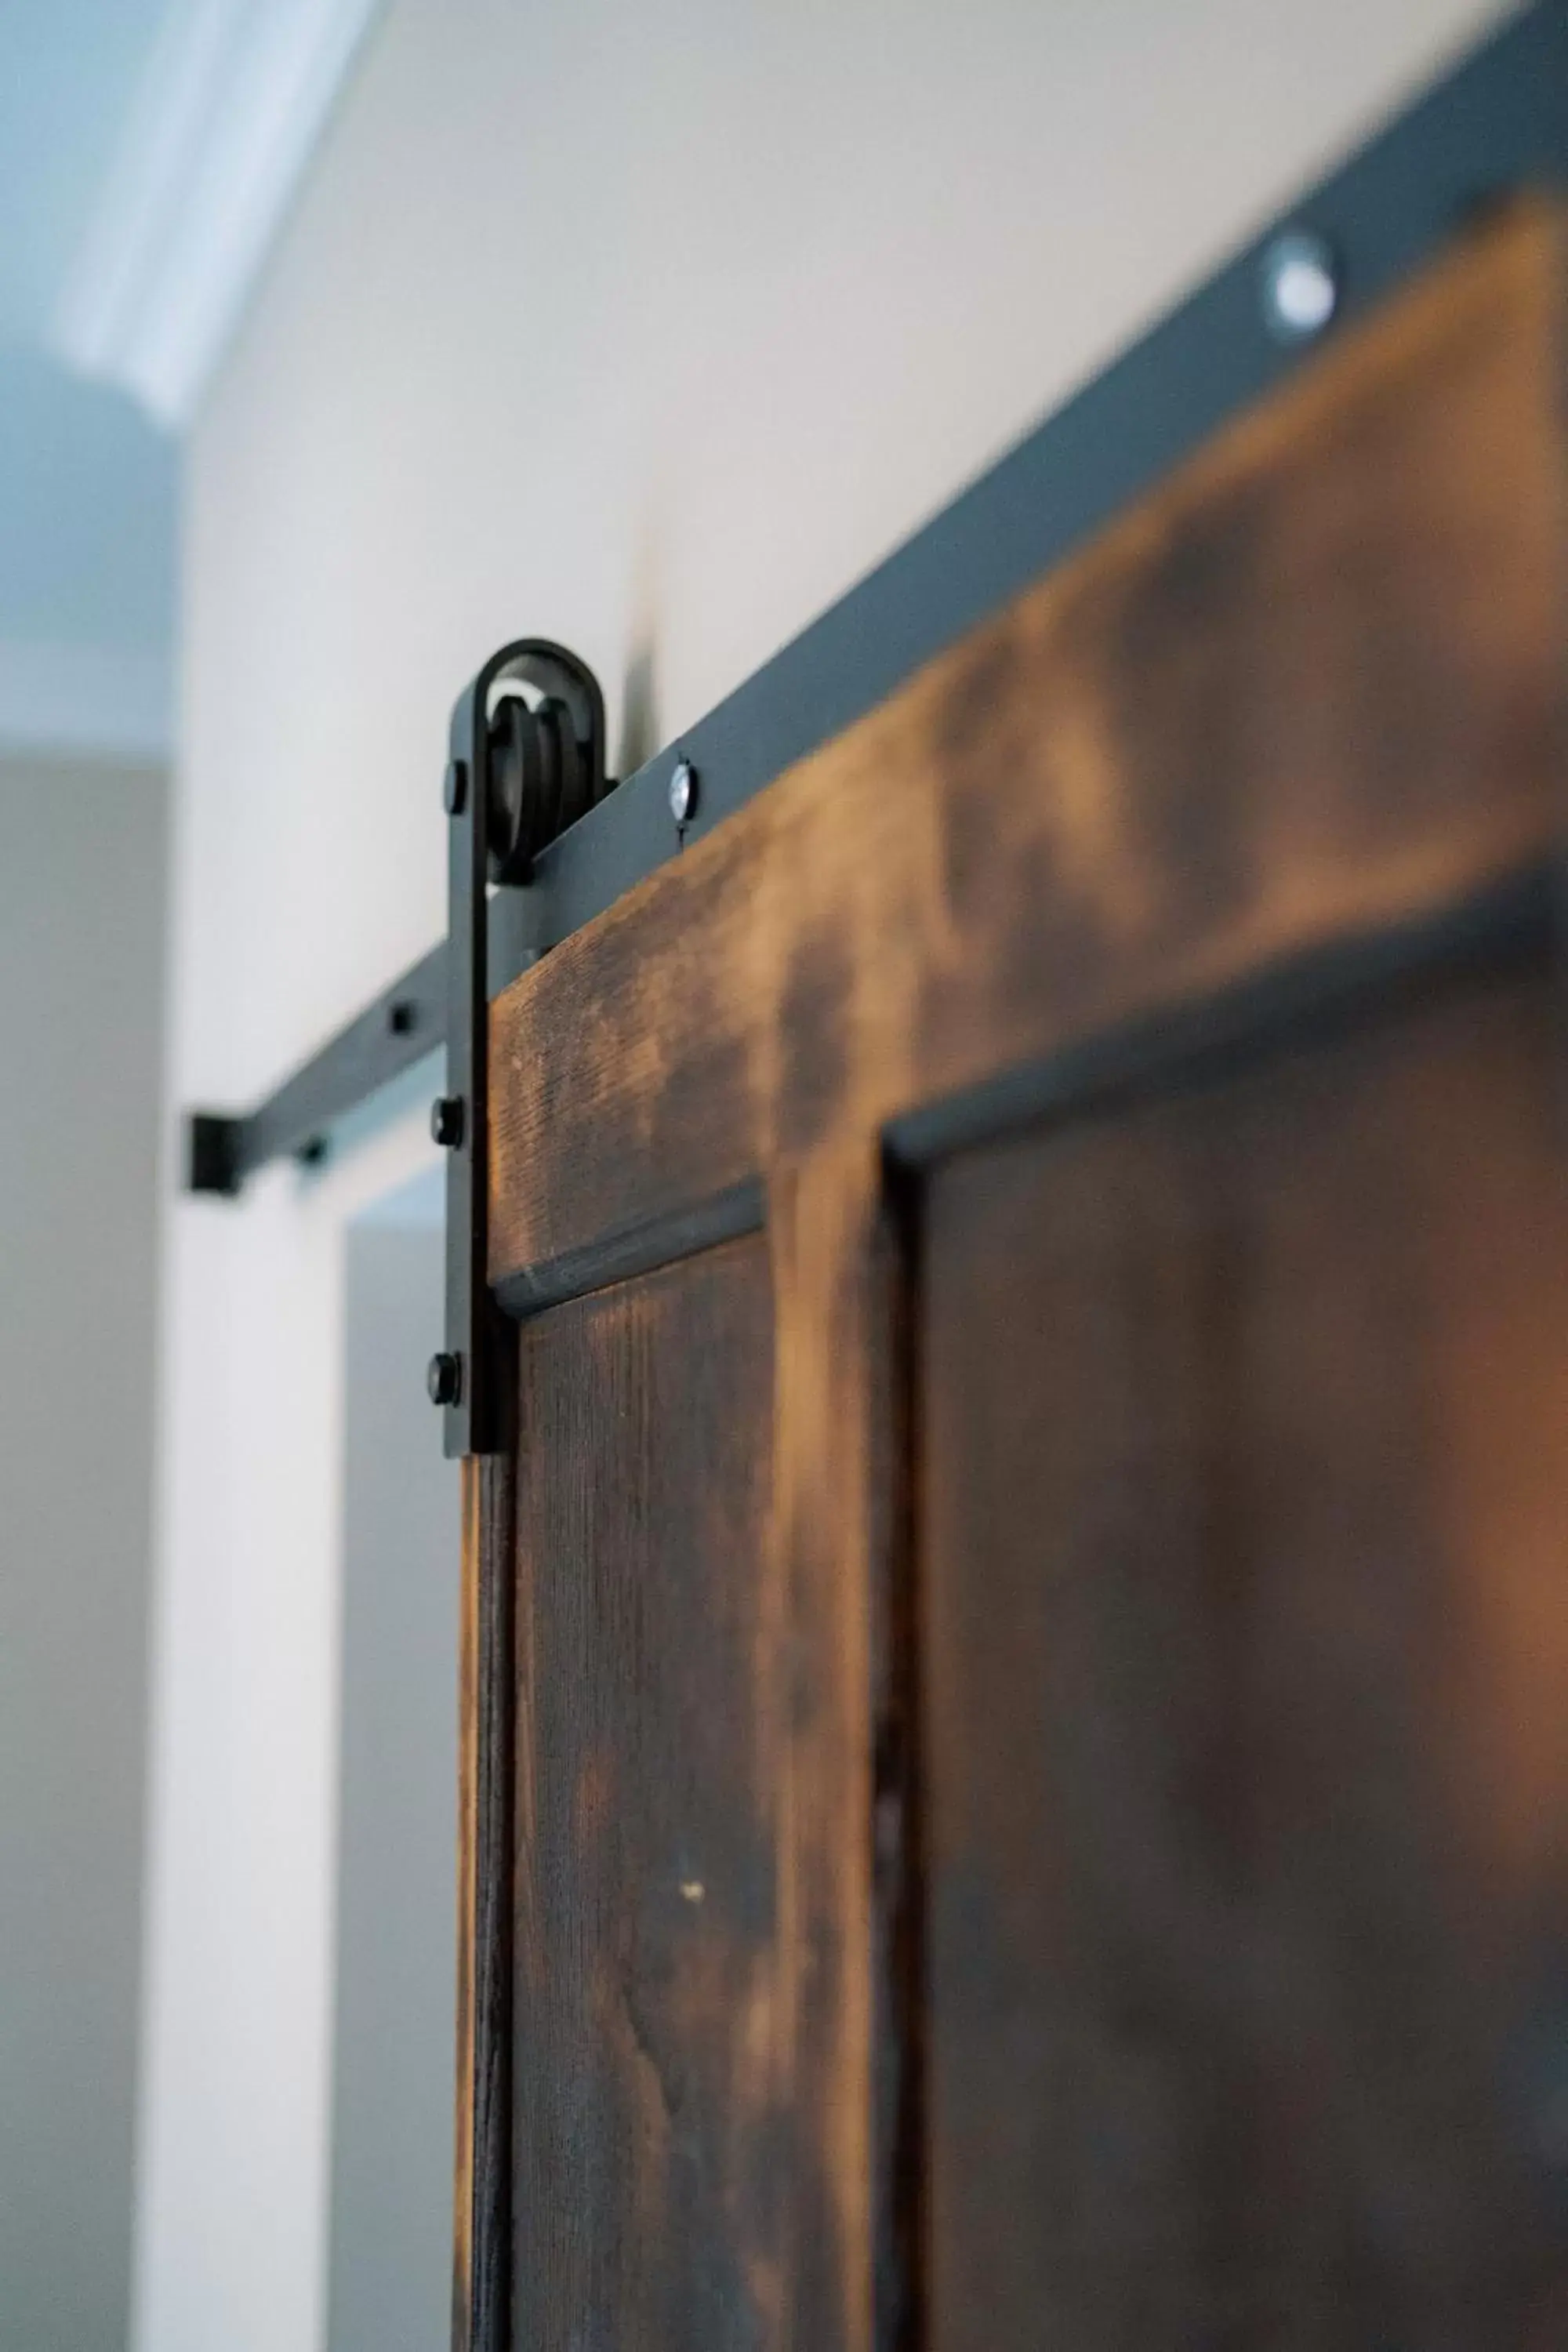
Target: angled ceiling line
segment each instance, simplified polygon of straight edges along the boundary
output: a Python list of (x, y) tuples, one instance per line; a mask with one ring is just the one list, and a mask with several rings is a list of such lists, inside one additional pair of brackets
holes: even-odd
[(55, 310), (48, 341), (58, 356), (81, 373), (113, 383), (132, 394), (159, 423), (176, 429), (188, 422), (233, 329), (381, 0), (172, 0)]

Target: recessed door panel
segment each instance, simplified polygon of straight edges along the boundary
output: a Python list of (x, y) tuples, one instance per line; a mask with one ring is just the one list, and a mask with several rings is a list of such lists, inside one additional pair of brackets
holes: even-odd
[(1211, 1082), (959, 1157), (933, 1175), (925, 1202), (921, 1370), (930, 1902), (929, 2117), (934, 2337), (944, 2352), (1019, 2352), (1037, 2346), (1545, 2346), (1568, 2321), (1568, 1199), (1556, 994), (1543, 977), (1462, 990)]

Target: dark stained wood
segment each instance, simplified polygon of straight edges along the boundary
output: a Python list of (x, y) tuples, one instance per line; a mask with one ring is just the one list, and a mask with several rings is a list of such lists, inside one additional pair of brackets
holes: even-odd
[(458, 1948), (453, 2352), (503, 2352), (510, 2340), (510, 2201), (512, 1740), (513, 1541), (514, 1467), (510, 1458), (468, 1459), (462, 1465), (462, 1561), (459, 1643)]
[(1541, 851), (1555, 823), (1561, 703), (1559, 239), (1553, 216), (1526, 209), (1473, 236), (1367, 328), (1339, 343), (1075, 559), (514, 984), (492, 1017), (492, 1279), (593, 1246), (605, 1232), (676, 1213), (773, 1166), (1181, 993), (1199, 992), (1341, 931), (1420, 914)]
[(1555, 987), (1529, 975), (1460, 990), (1217, 1086), (959, 1158), (931, 1178), (924, 1213), (923, 1515), (931, 1903), (930, 2118), (933, 2336), (942, 2352), (1200, 2347), (1499, 2352), (1568, 2342), (1568, 1177)]
[(771, 1771), (755, 1710), (757, 1567), (766, 1549), (772, 1303), (764, 1249), (745, 1240), (542, 1316), (521, 1331), (519, 1576), (515, 2341), (531, 2347), (742, 2341), (780, 2291), (778, 2235), (812, 2189), (790, 2116), (775, 2116), (768, 2078), (776, 1904)]
[[(790, 1890), (780, 1915), (794, 1923), (786, 1940), (802, 2063), (821, 2116), (825, 2163), (833, 2186), (836, 2294), (814, 2326), (788, 2335), (790, 2344), (867, 2347), (872, 2341), (874, 2263), (893, 2259), (891, 2211), (878, 2214), (873, 2179), (873, 2042), (897, 1995), (886, 1974), (899, 1956), (874, 1939), (876, 1804), (902, 1793), (890, 1780), (877, 1787), (878, 1741), (893, 1698), (886, 1591), (894, 1531), (886, 1477), (891, 1448), (891, 1263), (879, 1244), (880, 1160), (870, 1139), (852, 1136), (772, 1175), (767, 1224), (774, 1313), (773, 1479), (771, 1624), (763, 1638), (774, 1654), (782, 1814), (795, 1824)], [(902, 1856), (904, 1823), (884, 1816), (883, 1884)]]
[(672, 1264), (679, 1259), (763, 1229), (765, 1212), (765, 1189), (758, 1178), (710, 1196), (682, 1211), (608, 1231), (584, 1248), (566, 1253), (542, 1267), (524, 1268), (495, 1287), (503, 1311), (520, 1320), (552, 1307)]
[[(1568, 1853), (1568, 1277), (1547, 873), (1563, 818), (1561, 254), (1555, 215), (1529, 205), (1489, 220), (1373, 324), (1341, 341), (1077, 558), (517, 982), (492, 1018), (491, 1276), (521, 1327), (516, 1485), (472, 1481), (466, 1897), (473, 2109), (459, 2137), (462, 2352), (1542, 2352), (1568, 2342), (1568, 1975), (1563, 1861)], [(1115, 1066), (1089, 1108), (953, 1160), (955, 1143), (1044, 1107)], [(486, 1772), (515, 1733), (515, 1856)], [(1286, 1041), (1264, 1059), (1231, 1034), (1267, 1003)], [(510, 2022), (490, 1966), (506, 1952), (496, 1906), (515, 1920)], [(514, 2070), (510, 2151), (497, 2120), (504, 2033)], [(516, 1624), (494, 1615), (498, 1559), (514, 1566)]]
[(916, 1348), (921, 1292), (916, 1190), (885, 1166), (862, 1206), (862, 1225), (844, 1271), (860, 1286), (860, 1332), (852, 1353), (839, 1329), (837, 1380), (857, 1381), (862, 1404), (867, 1488), (861, 1514), (869, 1534), (866, 1574), (870, 1612), (872, 1901), (871, 2169), (872, 2332), (876, 2352), (918, 2352), (924, 2343), (925, 2131), (924, 2105), (925, 1917), (918, 1538), (921, 1437)]
[(520, 2346), (861, 2347), (866, 2341), (869, 1811), (863, 1587), (825, 1591), (839, 1555), (796, 1464), (821, 1469), (821, 1423), (792, 1377), (806, 1306), (776, 1326), (771, 1249), (752, 1237), (543, 1315), (521, 1332), (519, 1533), (516, 2341)]

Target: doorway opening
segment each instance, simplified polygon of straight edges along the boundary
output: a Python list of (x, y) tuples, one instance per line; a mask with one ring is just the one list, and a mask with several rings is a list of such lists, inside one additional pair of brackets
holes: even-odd
[(445, 1171), (432, 1168), (356, 1218), (347, 1233), (345, 1473), (336, 1963), (329, 2224), (328, 2344), (330, 2352), (418, 2352), (445, 2336), (450, 2302), (452, 2013), (456, 1971), (457, 1700), (459, 1551), (458, 1468), (445, 1458), (424, 1385), (424, 1367), (443, 1321)]

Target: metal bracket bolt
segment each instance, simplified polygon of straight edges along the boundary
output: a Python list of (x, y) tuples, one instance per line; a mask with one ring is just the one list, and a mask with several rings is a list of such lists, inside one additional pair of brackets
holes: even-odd
[(456, 1150), (463, 1140), (465, 1124), (463, 1098), (457, 1096), (442, 1096), (433, 1101), (430, 1117), (430, 1131), (433, 1141), (443, 1150)]
[(1339, 307), (1340, 270), (1337, 257), (1326, 239), (1308, 230), (1291, 230), (1274, 239), (1264, 253), (1263, 292), (1265, 315), (1271, 332), (1283, 342), (1297, 343), (1311, 340), (1327, 329)]
[(693, 815), (698, 803), (699, 781), (697, 772), (688, 760), (679, 761), (671, 774), (668, 790), (668, 804), (672, 817), (679, 827), (684, 827)]

